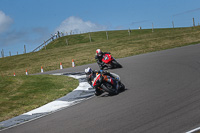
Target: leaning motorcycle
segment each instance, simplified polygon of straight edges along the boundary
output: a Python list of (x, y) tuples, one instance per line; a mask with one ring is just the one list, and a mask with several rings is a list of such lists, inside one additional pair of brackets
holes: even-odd
[(98, 62), (97, 60), (97, 64), (98, 64), (100, 69), (103, 70), (105, 68), (111, 68), (109, 69), (118, 68), (122, 68), (122, 65), (117, 62), (114, 57), (113, 57), (109, 54), (105, 54), (102, 59), (103, 64)]
[(120, 91), (124, 91), (125, 89), (125, 87), (123, 83), (121, 83), (120, 78), (119, 76), (113, 73), (110, 74), (113, 76), (111, 76), (115, 83), (116, 81), (118, 84), (118, 88), (117, 88), (110, 83), (105, 81), (104, 79), (104, 75), (102, 74), (97, 74), (97, 75), (94, 79), (92, 83), (92, 86), (100, 90), (97, 91), (106, 92), (110, 95), (117, 95)]

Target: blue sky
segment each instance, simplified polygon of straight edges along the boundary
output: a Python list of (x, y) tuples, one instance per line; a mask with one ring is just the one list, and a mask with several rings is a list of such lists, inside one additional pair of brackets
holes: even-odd
[(25, 44), (28, 52), (30, 52), (38, 46), (51, 37), (51, 34), (55, 34), (57, 30), (64, 32), (74, 31), (75, 33), (108, 30), (115, 30), (136, 29), (140, 26), (144, 29), (151, 28), (153, 23), (155, 28), (172, 28), (172, 21), (174, 21), (175, 27), (185, 27), (192, 26), (192, 19), (194, 16), (196, 25), (200, 20), (200, 0), (0, 0), (0, 51), (3, 49), (6, 56), (8, 56), (10, 50), (13, 56), (17, 54), (17, 52), (22, 55)]

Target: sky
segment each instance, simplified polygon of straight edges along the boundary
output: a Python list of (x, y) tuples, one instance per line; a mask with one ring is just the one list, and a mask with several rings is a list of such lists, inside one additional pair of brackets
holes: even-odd
[(188, 27), (193, 25), (193, 17), (196, 25), (200, 22), (200, 0), (0, 0), (0, 51), (4, 51), (4, 56), (8, 56), (11, 51), (11, 55), (22, 54), (24, 51), (24, 44), (26, 47), (26, 52), (30, 52), (32, 51), (46, 40), (47, 40), (58, 31), (65, 33), (70, 33), (72, 30), (74, 34), (79, 33), (101, 31), (117, 30), (138, 29), (141, 25), (142, 29), (152, 29), (152, 22), (155, 28), (172, 28), (172, 20), (175, 27)]

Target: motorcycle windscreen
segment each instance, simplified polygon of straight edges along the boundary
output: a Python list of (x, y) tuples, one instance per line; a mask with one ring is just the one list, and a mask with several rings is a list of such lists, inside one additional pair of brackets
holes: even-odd
[(109, 54), (105, 54), (103, 58), (102, 59), (103, 62), (107, 64), (110, 64), (112, 60), (112, 56)]

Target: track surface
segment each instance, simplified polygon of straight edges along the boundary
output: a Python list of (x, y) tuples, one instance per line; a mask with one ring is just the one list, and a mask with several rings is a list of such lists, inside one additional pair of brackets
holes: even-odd
[[(154, 133), (177, 133), (185, 132), (200, 126), (200, 49), (200, 45), (198, 44), (174, 49), (140, 55), (117, 60), (123, 65), (123, 68), (110, 70), (120, 76), (122, 81), (126, 86), (127, 90), (116, 96), (108, 96), (104, 95), (100, 97), (94, 97), (79, 104), (33, 121), (5, 130), (1, 133), (60, 133), (66, 132), (71, 133), (106, 133), (110, 132), (121, 133), (129, 133), (127, 132), (136, 133), (143, 132)], [(96, 69), (98, 68), (96, 64), (91, 64), (83, 66), (61, 70), (53, 71), (47, 73), (64, 72), (70, 72), (83, 71), (88, 65)]]

